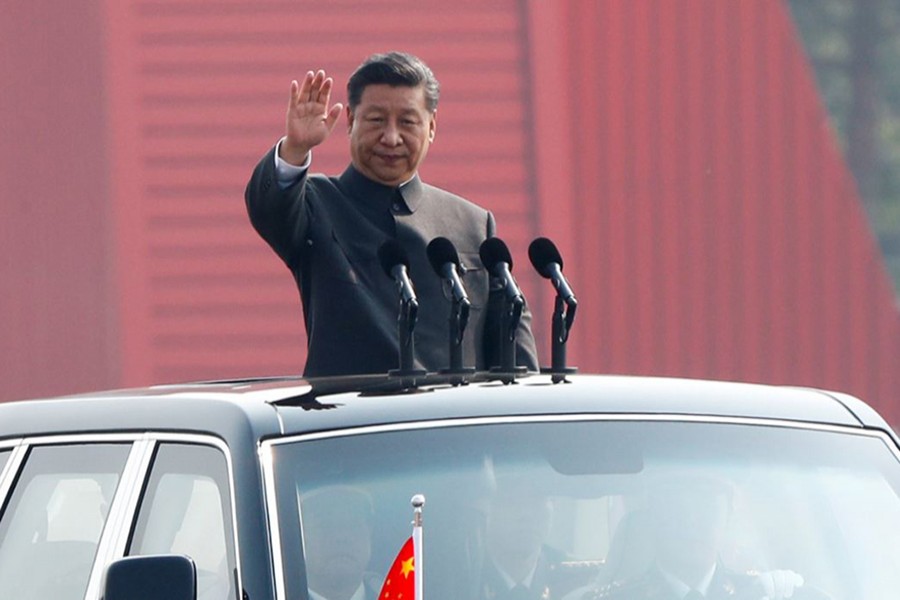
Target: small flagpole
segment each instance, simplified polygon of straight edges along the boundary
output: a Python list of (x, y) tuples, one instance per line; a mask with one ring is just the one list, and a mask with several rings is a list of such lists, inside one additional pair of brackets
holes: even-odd
[(423, 523), (422, 514), (422, 509), (425, 503), (425, 497), (421, 494), (417, 494), (412, 497), (411, 502), (414, 509), (413, 531), (412, 535), (413, 539), (414, 573), (414, 600), (424, 600), (423, 569), (423, 546), (422, 527)]

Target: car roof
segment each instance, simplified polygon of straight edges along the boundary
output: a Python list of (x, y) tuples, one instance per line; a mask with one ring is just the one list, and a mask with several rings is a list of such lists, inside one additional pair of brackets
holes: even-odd
[(475, 380), (465, 385), (451, 385), (446, 378), (426, 378), (409, 387), (409, 381), (379, 376), (345, 377), (307, 380), (297, 376), (167, 385), (0, 404), (0, 439), (44, 434), (154, 430), (205, 433), (221, 437), (248, 436), (260, 440), (281, 436), (378, 425), (452, 419), (549, 415), (675, 415), (777, 420), (891, 430), (879, 415), (862, 401), (847, 395), (815, 389), (686, 379), (599, 375), (575, 375), (556, 385), (546, 376), (521, 377), (511, 384), (495, 380)]

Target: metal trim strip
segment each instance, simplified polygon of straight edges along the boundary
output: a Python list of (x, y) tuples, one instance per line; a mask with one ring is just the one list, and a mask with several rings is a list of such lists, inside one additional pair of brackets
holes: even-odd
[(272, 447), (271, 442), (263, 442), (260, 446), (258, 453), (261, 466), (267, 511), (266, 520), (269, 530), (269, 537), (271, 541), (273, 562), (273, 572), (275, 588), (275, 600), (286, 600), (286, 587), (283, 560), (283, 555), (278, 518), (279, 514), (277, 509), (276, 492)]
[(95, 557), (85, 596), (89, 600), (99, 599), (104, 571), (108, 564), (122, 555), (117, 553), (120, 543), (124, 546), (131, 528), (126, 526), (137, 502), (142, 483), (145, 479), (153, 449), (155, 445), (153, 441), (145, 438), (134, 441), (110, 507)]
[[(29, 447), (20, 439), (9, 445), (13, 449), (4, 467), (0, 473), (0, 509), (5, 506), (7, 499), (12, 487), (12, 484), (20, 470), (26, 454)], [(0, 517), (2, 517), (2, 512), (0, 512)]]
[(890, 437), (881, 431), (857, 426), (826, 424), (798, 421), (757, 417), (731, 417), (670, 413), (647, 414), (643, 413), (572, 413), (562, 414), (474, 417), (461, 417), (355, 427), (318, 432), (297, 434), (263, 442), (272, 446), (304, 441), (384, 432), (510, 423), (585, 421), (617, 421), (692, 422), (764, 426), (837, 432), (848, 434), (882, 437), (896, 453), (900, 453), (900, 448), (896, 448)]

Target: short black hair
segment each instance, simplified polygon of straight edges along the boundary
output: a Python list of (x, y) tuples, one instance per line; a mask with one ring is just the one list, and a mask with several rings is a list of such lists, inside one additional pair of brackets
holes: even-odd
[(426, 107), (432, 114), (436, 110), (440, 93), (439, 83), (430, 68), (419, 58), (407, 53), (393, 51), (387, 53), (370, 55), (352, 74), (347, 85), (348, 101), (351, 111), (359, 105), (364, 90), (368, 85), (385, 84), (392, 86), (423, 87), (425, 94)]

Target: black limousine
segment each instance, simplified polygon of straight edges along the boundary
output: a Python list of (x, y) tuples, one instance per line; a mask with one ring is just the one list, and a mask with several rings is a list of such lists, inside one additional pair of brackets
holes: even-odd
[(410, 535), (411, 497), (424, 496), (422, 550), (418, 566), (426, 596), (436, 599), (503, 600), (517, 587), (531, 587), (523, 599), (664, 598), (663, 590), (680, 580), (712, 597), (872, 599), (892, 597), (900, 585), (896, 540), (900, 538), (900, 443), (888, 425), (862, 400), (834, 392), (749, 384), (642, 377), (575, 375), (556, 385), (546, 376), (535, 375), (508, 382), (473, 377), (466, 384), (433, 377), (401, 382), (386, 376), (311, 380), (284, 378), (162, 386), (2, 404), (0, 415), (0, 598), (61, 600), (151, 598), (219, 600), (363, 600), (377, 597), (398, 549)]

